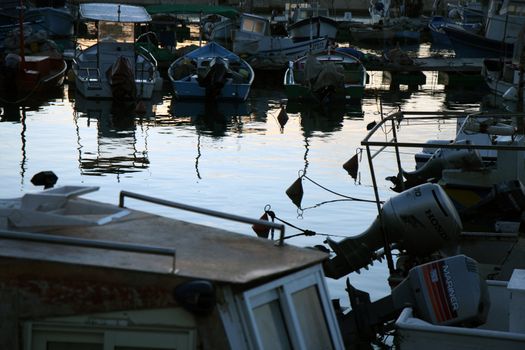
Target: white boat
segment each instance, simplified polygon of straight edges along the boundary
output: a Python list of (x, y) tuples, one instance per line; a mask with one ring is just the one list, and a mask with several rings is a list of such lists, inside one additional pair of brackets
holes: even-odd
[(151, 17), (143, 7), (119, 4), (99, 3), (84, 3), (80, 5), (79, 14), (83, 20), (96, 22), (98, 31), (97, 38), (97, 43), (84, 50), (76, 51), (72, 66), (77, 91), (88, 98), (111, 98), (119, 100), (151, 99), (154, 90), (162, 88), (162, 80), (157, 69), (157, 63), (151, 54), (143, 48), (136, 47), (134, 33), (136, 24), (145, 23), (151, 21)]
[[(97, 191), (97, 187), (65, 186), (27, 194), (22, 197), (0, 201), (0, 262), (9, 268), (0, 269), (3, 299), (10, 300), (3, 305), (0, 347), (13, 350), (22, 342), (27, 350), (59, 348), (228, 349), (267, 349), (280, 345), (298, 349), (344, 349), (335, 313), (329, 297), (322, 267), (326, 254), (315, 250), (283, 244), (284, 227), (280, 224), (223, 213), (125, 191), (120, 192), (119, 206), (80, 198), (83, 194)], [(166, 206), (250, 224), (270, 226), (282, 233), (277, 242), (177, 220), (127, 208), (126, 205), (137, 206), (137, 200)]]
[(460, 350), (475, 349), (483, 350), (502, 349), (516, 350), (525, 348), (525, 335), (523, 306), (525, 302), (525, 270), (515, 269), (509, 281), (487, 281), (488, 291), (490, 299), (490, 308), (486, 323), (474, 328), (434, 325), (419, 318), (411, 307), (405, 308), (396, 320), (395, 325), (403, 349), (426, 349), (430, 350), (447, 348)]
[[(239, 29), (234, 31), (233, 42), (233, 52), (239, 55), (250, 55), (254, 58), (260, 61), (268, 60), (275, 66), (284, 67), (288, 61), (297, 59), (304, 56), (310, 52), (315, 53), (320, 52), (326, 49), (328, 44), (328, 39), (325, 37), (299, 41), (287, 36), (272, 36), (269, 19), (260, 16), (243, 13), (240, 18), (240, 25)], [(252, 66), (256, 67), (249, 61)]]
[(211, 42), (206, 45), (188, 53), (174, 61), (169, 67), (168, 72), (175, 94), (180, 99), (194, 98), (217, 99), (227, 99), (241, 101), (246, 100), (250, 91), (251, 85), (254, 79), (254, 72), (251, 66), (244, 60), (235, 54), (214, 42)]
[(294, 8), (292, 13), (291, 22), (287, 27), (287, 31), (291, 37), (297, 40), (306, 40), (314, 38), (318, 38), (327, 37), (330, 41), (335, 41), (338, 28), (338, 23), (334, 19), (330, 18), (328, 9), (317, 6), (310, 6), (312, 5), (304, 7), (300, 6)]

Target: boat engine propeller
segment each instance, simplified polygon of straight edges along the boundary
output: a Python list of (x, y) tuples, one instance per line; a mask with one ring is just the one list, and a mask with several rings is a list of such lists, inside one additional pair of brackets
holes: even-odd
[(376, 219), (367, 231), (357, 236), (347, 238), (339, 242), (327, 239), (327, 243), (337, 255), (324, 263), (325, 273), (328, 277), (337, 279), (362, 268), (367, 268), (378, 256), (377, 251), (384, 247), (384, 236), (388, 237), (389, 244), (396, 244), (397, 248), (417, 257), (424, 257), (439, 250), (456, 247), (462, 228), (461, 220), (453, 204), (442, 188), (435, 184), (426, 183), (412, 188), (392, 198), (385, 203), (381, 211), (381, 218)]
[[(397, 192), (401, 192), (405, 189), (433, 180), (440, 180), (443, 169), (460, 169), (471, 170), (483, 168), (483, 162), (479, 152), (475, 149), (470, 149), (438, 148), (423, 166), (416, 170), (411, 172), (402, 171), (402, 175), (406, 180), (402, 187), (399, 181), (402, 181), (400, 176), (394, 176), (386, 178), (392, 181), (395, 185), (392, 189)], [(469, 142), (464, 140), (456, 142), (456, 144), (468, 144)]]
[(416, 317), (432, 324), (444, 326), (459, 326), (474, 327), (485, 323), (490, 306), (490, 301), (486, 281), (480, 277), (477, 261), (464, 255), (457, 255), (417, 266), (412, 268), (405, 279), (393, 289), (390, 295), (372, 303), (369, 294), (354, 288), (347, 279), (347, 291), (349, 295), (352, 310), (346, 314), (339, 313), (339, 320), (345, 344), (350, 349), (361, 348), (358, 344), (368, 344), (376, 338), (376, 331), (387, 332), (393, 329), (393, 322), (404, 307), (411, 307)]

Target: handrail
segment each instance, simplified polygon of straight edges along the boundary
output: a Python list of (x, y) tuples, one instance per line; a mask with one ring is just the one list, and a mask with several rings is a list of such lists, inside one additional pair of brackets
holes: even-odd
[(0, 238), (8, 239), (29, 241), (43, 243), (77, 246), (81, 247), (101, 249), (107, 249), (127, 252), (153, 254), (169, 256), (173, 256), (172, 273), (175, 273), (176, 256), (176, 252), (175, 248), (168, 248), (164, 247), (143, 245), (111, 241), (97, 240), (68, 237), (50, 234), (22, 232), (6, 230), (0, 229)]
[(265, 220), (255, 219), (212, 210), (198, 207), (176, 202), (170, 201), (126, 191), (121, 191), (119, 197), (119, 207), (124, 208), (124, 198), (127, 197), (152, 203), (166, 206), (179, 209), (193, 212), (224, 219), (255, 225), (260, 225), (280, 230), (280, 235), (278, 243), (279, 246), (284, 246), (285, 225), (271, 222)]
[[(373, 163), (373, 159), (388, 147), (394, 147), (398, 169), (398, 174), (402, 173), (401, 163), (399, 153), (399, 148), (412, 148), (417, 147), (421, 148), (464, 149), (494, 150), (507, 151), (525, 151), (525, 146), (463, 144), (459, 145), (454, 143), (444, 144), (436, 144), (408, 142), (399, 142), (396, 127), (403, 121), (408, 122), (412, 120), (437, 120), (467, 118), (483, 118), (485, 117), (494, 119), (520, 117), (525, 118), (525, 114), (521, 113), (495, 113), (497, 114), (478, 112), (473, 113), (461, 112), (449, 112), (423, 111), (419, 112), (403, 111), (399, 110), (384, 117), (373, 127), (361, 142), (361, 145), (365, 147), (369, 165), (371, 178), (374, 190), (374, 195), (376, 200), (379, 219), (383, 228), (383, 224), (379, 193)], [(389, 122), (392, 129), (392, 137), (382, 141), (370, 141), (377, 131), (382, 129)], [(389, 238), (383, 229), (383, 237), (387, 261), (389, 270), (393, 271), (394, 267), (390, 247)], [(373, 153), (370, 146), (379, 146), (380, 148)]]

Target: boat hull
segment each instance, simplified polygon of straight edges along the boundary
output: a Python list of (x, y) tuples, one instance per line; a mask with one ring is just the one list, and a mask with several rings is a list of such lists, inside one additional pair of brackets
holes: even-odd
[(290, 37), (291, 37), (297, 40), (306, 40), (314, 38), (319, 38), (326, 37), (331, 40), (335, 40), (337, 32), (338, 26), (336, 21), (326, 17), (319, 16), (301, 20), (288, 26), (287, 30), (288, 30)]
[(454, 48), (457, 57), (466, 58), (470, 58), (481, 57), (486, 58), (491, 57), (495, 58), (502, 57), (511, 57), (513, 52), (514, 45), (509, 43), (505, 43), (499, 40), (493, 40), (461, 28), (446, 26), (443, 29)]

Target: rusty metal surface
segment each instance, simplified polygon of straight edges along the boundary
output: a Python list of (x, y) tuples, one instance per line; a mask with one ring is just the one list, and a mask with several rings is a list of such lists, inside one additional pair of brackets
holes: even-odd
[[(207, 279), (220, 282), (241, 284), (309, 266), (324, 260), (327, 255), (318, 251), (286, 245), (279, 248), (270, 241), (209, 227), (131, 210), (131, 214), (105, 225), (48, 230), (50, 234), (74, 237), (166, 247), (174, 247), (177, 253), (176, 262), (176, 275), (190, 278)], [(165, 274), (172, 273), (172, 257), (112, 251), (106, 250), (65, 246), (9, 240), (0, 240), (0, 257), (8, 257), (60, 262), (69, 264), (90, 266)]]

